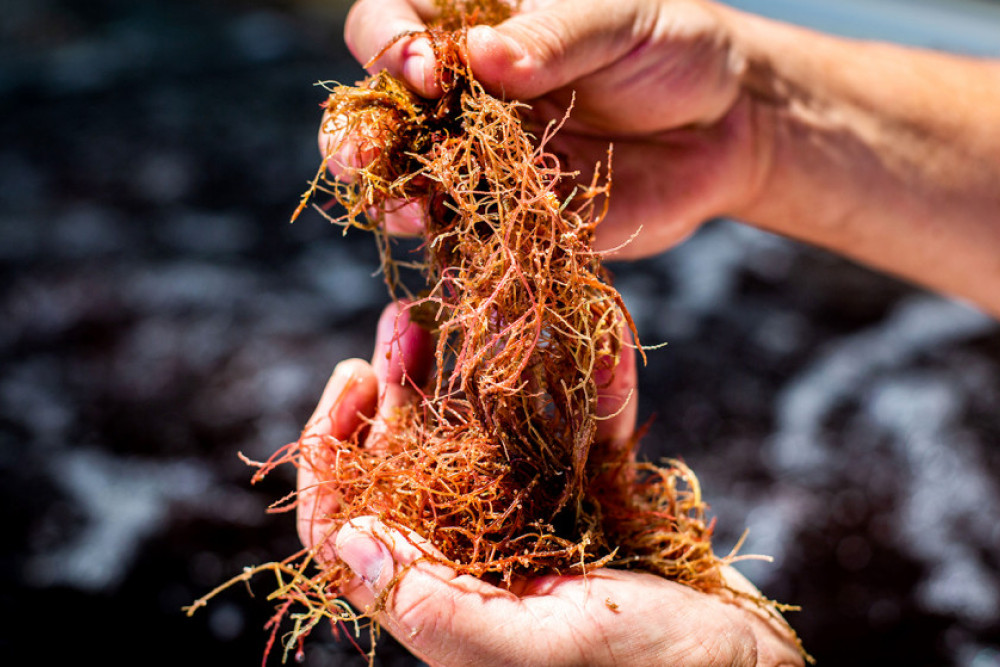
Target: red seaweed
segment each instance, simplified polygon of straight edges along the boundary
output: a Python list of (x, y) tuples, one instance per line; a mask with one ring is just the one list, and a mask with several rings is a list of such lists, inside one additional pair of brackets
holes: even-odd
[[(385, 279), (393, 296), (404, 296), (408, 317), (436, 334), (436, 370), (427, 386), (414, 386), (420, 399), (391, 413), (381, 428), (363, 428), (346, 440), (307, 434), (258, 466), (257, 479), (284, 462), (309, 470), (321, 523), (331, 535), (352, 518), (373, 515), (389, 527), (421, 536), (441, 552), (426, 558), (503, 585), (521, 576), (586, 573), (605, 566), (648, 571), (708, 593), (729, 593), (719, 568), (736, 557), (719, 558), (711, 548), (712, 529), (695, 475), (682, 462), (640, 463), (631, 454), (639, 434), (620, 447), (595, 442), (598, 395), (625, 355), (641, 349), (632, 319), (591, 244), (606, 209), (611, 183), (611, 150), (589, 183), (581, 183), (547, 145), (562, 123), (549, 123), (537, 136), (528, 130), (525, 105), (491, 96), (474, 78), (464, 58), (465, 30), (476, 23), (496, 23), (510, 15), (511, 6), (502, 0), (439, 1), (440, 18), (423, 33), (434, 47), (441, 99), (421, 99), (384, 71), (353, 86), (330, 86), (323, 129), (331, 147), (294, 216), (324, 194), (340, 206), (336, 215), (326, 203), (316, 208), (337, 225), (369, 231), (378, 240)], [(291, 651), (324, 618), (334, 627), (370, 620), (379, 609), (353, 610), (340, 598), (353, 573), (335, 558), (322, 560), (318, 545), (287, 560), (250, 569), (236, 581), (270, 570), (279, 584), (270, 597), (279, 601), (270, 639), (282, 619), (294, 626), (282, 642)], [(425, 223), (421, 259), (396, 259), (385, 222), (404, 200), (419, 202)], [(415, 295), (402, 286), (399, 272), (407, 266), (420, 270), (427, 288)], [(274, 512), (296, 509), (295, 493), (273, 506)], [(762, 598), (753, 602), (772, 612), (779, 607)]]

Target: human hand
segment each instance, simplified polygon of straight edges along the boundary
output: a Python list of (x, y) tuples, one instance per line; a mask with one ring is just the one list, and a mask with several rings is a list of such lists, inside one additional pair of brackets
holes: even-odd
[[(336, 502), (336, 494), (321, 486), (308, 461), (324, 459), (320, 450), (328, 448), (329, 437), (344, 441), (361, 428), (370, 428), (368, 440), (378, 440), (370, 434), (385, 427), (385, 420), (396, 408), (418, 399), (418, 391), (430, 374), (433, 366), (434, 341), (430, 333), (410, 321), (408, 307), (402, 301), (388, 305), (378, 323), (374, 352), (371, 364), (359, 359), (348, 359), (337, 365), (300, 439), (300, 453), (304, 464), (299, 466), (297, 516), (300, 539), (308, 548), (317, 547), (319, 561), (331, 561), (330, 538), (336, 528), (323, 518), (333, 513), (330, 504)], [(635, 350), (624, 346), (616, 368), (595, 368), (595, 381), (598, 386), (596, 412), (601, 418), (596, 424), (595, 447), (626, 447), (633, 444), (638, 401)], [(630, 340), (626, 329), (625, 340)]]
[[(371, 608), (398, 574), (405, 572), (395, 583), (377, 620), (408, 648), (431, 665), (624, 664), (717, 664), (722, 665), (801, 664), (797, 649), (782, 627), (759, 610), (741, 607), (735, 600), (703, 594), (653, 575), (604, 569), (582, 576), (547, 576), (517, 581), (506, 590), (424, 559), (436, 550), (416, 535), (401, 535), (365, 516), (339, 529), (323, 521), (325, 510), (316, 502), (315, 480), (306, 468), (300, 468), (299, 533), (321, 562), (339, 556), (357, 575), (344, 593), (358, 609)], [(350, 359), (338, 365), (305, 432), (302, 447), (313, 446), (327, 436), (344, 439), (360, 427), (380, 428), (381, 416), (416, 396), (413, 388), (430, 370), (431, 338), (425, 331), (409, 323), (405, 307), (397, 303), (386, 309), (379, 324), (373, 363)], [(598, 411), (609, 418), (601, 421), (597, 436), (602, 446), (626, 446), (635, 428), (635, 362), (629, 350), (600, 395)], [(750, 592), (754, 589), (733, 570), (727, 569), (724, 576), (731, 587)], [(336, 502), (328, 492), (322, 502)]]
[[(416, 536), (391, 531), (372, 517), (361, 517), (344, 526), (336, 536), (336, 552), (358, 575), (347, 590), (347, 598), (359, 609), (371, 608), (399, 574), (377, 620), (401, 643), (431, 666), (522, 665), (658, 665), (748, 665), (802, 665), (803, 659), (786, 627), (760, 610), (726, 597), (706, 594), (647, 573), (602, 569), (584, 576), (546, 576), (517, 581), (506, 590), (424, 559), (436, 550)], [(750, 595), (758, 594), (750, 583), (731, 567), (722, 571), (727, 585)]]
[[(575, 94), (575, 104), (569, 121), (549, 146), (570, 158), (570, 167), (581, 171), (585, 182), (596, 163), (605, 159), (608, 143), (614, 142), (614, 183), (609, 211), (596, 233), (595, 248), (623, 258), (653, 254), (681, 241), (704, 220), (721, 215), (737, 215), (751, 205), (763, 180), (766, 142), (760, 142), (754, 107), (740, 86), (744, 63), (734, 44), (725, 9), (701, 0), (623, 0), (611, 3), (598, 0), (524, 0), (520, 12), (497, 27), (476, 26), (469, 31), (467, 44), (470, 68), (486, 89), (502, 97), (529, 100), (538, 122), (562, 117)], [(359, 0), (348, 17), (345, 38), (356, 58), (366, 63), (400, 33), (423, 30), (436, 11), (431, 0)], [(401, 39), (369, 66), (372, 71), (384, 69), (403, 79), (418, 93), (429, 98), (441, 95), (434, 78), (434, 56), (426, 36)], [(387, 221), (394, 230), (413, 230), (414, 208), (400, 210)], [(336, 138), (321, 133), (320, 142), (325, 156)]]

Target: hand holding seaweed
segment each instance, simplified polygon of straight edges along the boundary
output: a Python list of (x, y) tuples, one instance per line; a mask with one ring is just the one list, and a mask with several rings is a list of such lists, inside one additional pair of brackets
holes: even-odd
[[(428, 386), (412, 385), (422, 400), (398, 408), (364, 452), (379, 452), (372, 461), (319, 460), (299, 445), (303, 459), (336, 495), (340, 524), (366, 512), (416, 532), (438, 547), (453, 567), (478, 576), (495, 574), (508, 584), (516, 574), (585, 571), (614, 562), (644, 568), (709, 591), (722, 587), (696, 481), (681, 464), (665, 468), (635, 464), (627, 451), (596, 447), (598, 392), (612, 380), (625, 352), (631, 356), (631, 318), (592, 249), (592, 238), (606, 208), (609, 180), (580, 184), (547, 145), (560, 128), (554, 121), (534, 136), (522, 124), (520, 104), (493, 98), (472, 75), (464, 58), (468, 24), (477, 18), (502, 19), (509, 7), (499, 1), (443, 4), (438, 26), (423, 31), (433, 48), (441, 98), (424, 101), (383, 71), (356, 87), (332, 87), (323, 131), (332, 138), (324, 167), (337, 163), (339, 179), (328, 178), (323, 167), (303, 201), (324, 192), (347, 212), (330, 220), (373, 232), (380, 241), (385, 277), (391, 292), (398, 292), (400, 262), (385, 231), (384, 218), (404, 200), (419, 200), (426, 210), (423, 260), (415, 263), (427, 278), (428, 289), (408, 298), (407, 311), (436, 333), (436, 370)], [(344, 164), (344, 156), (364, 156), (358, 163)]]
[[(503, 589), (435, 563), (445, 561), (442, 553), (417, 535), (391, 530), (374, 517), (359, 517), (332, 535), (309, 493), (317, 481), (305, 468), (300, 468), (299, 525), (304, 544), (317, 547), (317, 555), (325, 560), (341, 557), (355, 575), (341, 590), (356, 609), (382, 609), (374, 619), (430, 665), (552, 664), (557, 662), (593, 665), (704, 664), (714, 658), (719, 665), (797, 664), (800, 659), (783, 626), (762, 612), (738, 608), (719, 596), (706, 595), (654, 575), (602, 568), (587, 575), (551, 575), (517, 578)], [(345, 437), (364, 425), (374, 425), (401, 403), (414, 398), (404, 378), (420, 379), (427, 369), (420, 351), (427, 352), (427, 334), (405, 322), (405, 310), (394, 304), (383, 313), (372, 364), (352, 359), (337, 366), (303, 437), (314, 442)], [(618, 411), (612, 415), (598, 410), (607, 417), (599, 431), (598, 442), (610, 442), (635, 430), (635, 411)], [(615, 381), (602, 395), (607, 407), (628, 398), (635, 383), (635, 366), (620, 368)], [(720, 569), (727, 586), (748, 596), (760, 596), (732, 567)]]
[[(594, 236), (608, 209), (611, 150), (583, 181), (550, 146), (568, 119), (567, 113), (540, 127), (526, 121), (527, 106), (490, 95), (468, 67), (468, 39), (472, 25), (509, 18), (511, 7), (501, 0), (439, 2), (433, 26), (391, 40), (386, 51), (412, 38), (426, 39), (433, 53), (436, 99), (421, 98), (384, 70), (355, 86), (331, 86), (322, 132), (326, 137), (323, 163), (296, 213), (324, 193), (338, 206), (331, 222), (373, 233), (382, 252), (382, 268), (390, 293), (407, 297), (383, 316), (372, 367), (357, 361), (340, 366), (302, 437), (259, 466), (258, 478), (286, 461), (299, 469), (299, 491), (273, 509), (297, 511), (306, 552), (284, 562), (256, 568), (277, 574), (280, 605), (272, 623), (272, 643), (282, 620), (291, 618), (295, 625), (282, 642), (288, 651), (325, 618), (336, 628), (365, 618), (382, 622), (420, 652), (422, 625), (460, 624), (460, 619), (435, 617), (409, 624), (406, 603), (428, 572), (467, 584), (455, 607), (494, 597), (519, 605), (554, 605), (549, 612), (595, 623), (593, 590), (609, 592), (601, 611), (608, 619), (640, 617), (650, 605), (679, 600), (724, 629), (734, 611), (752, 640), (751, 620), (776, 636), (787, 631), (775, 605), (738, 580), (711, 548), (712, 529), (695, 475), (679, 461), (664, 466), (635, 461), (635, 352), (643, 353), (630, 317), (593, 247)], [(405, 202), (417, 202), (424, 227), (421, 257), (398, 258), (386, 224)], [(405, 268), (417, 268), (426, 279), (427, 289), (410, 294), (398, 277)], [(660, 603), (637, 594), (650, 575), (664, 592)], [(704, 629), (665, 621), (653, 649), (673, 633)], [(631, 642), (626, 623), (619, 648), (608, 648), (609, 661)], [(607, 566), (649, 573), (604, 572)], [(358, 604), (356, 613), (345, 606), (343, 596)], [(624, 610), (610, 593), (623, 592)], [(700, 645), (696, 636), (674, 642)]]
[[(717, 4), (690, 0), (530, 0), (514, 9), (510, 18), (496, 25), (476, 25), (468, 30), (465, 48), (471, 72), (486, 91), (500, 98), (531, 101), (523, 116), (531, 127), (544, 127), (549, 121), (561, 119), (572, 103), (572, 115), (549, 144), (552, 151), (566, 156), (587, 183), (594, 165), (603, 161), (609, 142), (615, 143), (615, 195), (594, 237), (594, 249), (622, 258), (652, 255), (683, 240), (705, 220), (725, 215), (739, 218), (758, 197), (768, 163), (769, 144), (758, 137), (762, 120), (742, 84), (747, 63), (734, 34), (731, 15)], [(443, 93), (436, 81), (437, 60), (430, 39), (422, 32), (441, 17), (442, 9), (429, 0), (359, 0), (352, 9), (346, 28), (347, 43), (372, 74), (385, 70), (427, 99), (438, 99)], [(414, 230), (412, 207), (403, 223), (407, 230)], [(328, 154), (330, 135), (321, 133), (324, 154)]]

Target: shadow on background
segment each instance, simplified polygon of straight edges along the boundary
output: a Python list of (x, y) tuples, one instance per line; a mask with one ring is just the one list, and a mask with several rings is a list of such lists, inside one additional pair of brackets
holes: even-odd
[[(264, 512), (294, 484), (290, 469), (253, 488), (237, 450), (259, 459), (296, 437), (336, 361), (369, 354), (376, 318), (386, 299), (371, 238), (333, 228), (316, 214), (286, 222), (317, 162), (318, 80), (354, 81), (362, 74), (342, 46), (340, 23), (347, 3), (15, 0), (6, 7), (0, 33), (0, 484), (7, 531), (0, 554), (0, 655), (6, 664), (48, 664), (91, 656), (101, 663), (258, 664), (263, 650), (269, 581), (255, 583), (256, 599), (237, 588), (190, 620), (179, 609), (247, 565), (283, 558), (299, 548), (291, 517)], [(746, 570), (774, 597), (805, 606), (792, 620), (821, 664), (1000, 665), (1000, 373), (1000, 335), (991, 319), (820, 252), (719, 220), (673, 252), (613, 269), (647, 343), (669, 341), (643, 372), (641, 415), (657, 417), (643, 448), (649, 456), (683, 456), (700, 475), (718, 520), (720, 552), (750, 527), (748, 551), (775, 555), (776, 563)], [(309, 665), (364, 664), (354, 649), (318, 635), (305, 653)], [(379, 664), (416, 663), (386, 640)]]

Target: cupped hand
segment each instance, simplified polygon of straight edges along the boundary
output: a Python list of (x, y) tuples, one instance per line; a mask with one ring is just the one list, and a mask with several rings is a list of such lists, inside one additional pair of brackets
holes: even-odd
[[(529, 101), (539, 122), (562, 117), (575, 97), (569, 122), (550, 144), (552, 149), (569, 157), (569, 168), (581, 171), (586, 182), (597, 162), (605, 162), (608, 143), (614, 143), (614, 178), (609, 213), (597, 230), (596, 247), (623, 258), (653, 254), (679, 242), (705, 220), (720, 215), (738, 215), (753, 204), (766, 176), (769, 143), (757, 109), (741, 86), (745, 65), (732, 33), (729, 9), (700, 0), (524, 0), (517, 15), (494, 27), (477, 26), (468, 33), (468, 58), (475, 77), (491, 92), (502, 97)], [(436, 12), (433, 0), (359, 0), (352, 9), (346, 25), (345, 39), (359, 61), (366, 64), (399, 34), (423, 30)], [(441, 95), (434, 77), (434, 54), (426, 37), (414, 36), (400, 40), (368, 66), (372, 72), (385, 68), (426, 98)], [(331, 137), (320, 135), (325, 155)], [(398, 228), (412, 228), (405, 220)], [(412, 209), (403, 216), (412, 221)]]
[[(604, 569), (582, 576), (546, 576), (518, 581), (509, 589), (501, 589), (423, 558), (435, 550), (417, 537), (390, 530), (371, 517), (358, 518), (341, 529), (335, 540), (337, 553), (357, 575), (346, 595), (357, 608), (373, 606), (392, 580), (397, 579), (377, 620), (411, 651), (432, 666), (514, 666), (585, 665), (589, 667), (612, 666), (700, 666), (801, 665), (803, 660), (786, 628), (764, 612), (720, 595), (708, 595), (650, 574)], [(731, 567), (723, 572), (729, 586), (753, 594), (757, 591)]]
[[(511, 588), (499, 588), (423, 558), (436, 550), (417, 535), (394, 532), (370, 517), (361, 517), (338, 529), (323, 520), (327, 509), (316, 503), (315, 478), (306, 465), (299, 470), (299, 533), (306, 547), (315, 549), (319, 561), (340, 557), (357, 576), (344, 592), (358, 609), (370, 608), (399, 574), (377, 620), (415, 654), (431, 665), (707, 665), (800, 664), (798, 652), (783, 627), (761, 612), (722, 597), (707, 595), (649, 574), (604, 569), (582, 576), (547, 576), (517, 581)], [(358, 428), (381, 428), (381, 415), (417, 397), (415, 390), (431, 370), (432, 337), (409, 320), (406, 304), (392, 304), (381, 317), (372, 364), (356, 359), (339, 363), (304, 434), (302, 445), (308, 457), (308, 448), (328, 446), (329, 438), (346, 439)], [(623, 447), (630, 443), (636, 420), (636, 372), (633, 351), (627, 348), (599, 396), (598, 410), (604, 417), (596, 435), (603, 446)], [(732, 587), (752, 592), (753, 588), (732, 569), (725, 576)], [(336, 502), (335, 495), (324, 493), (323, 502)]]

